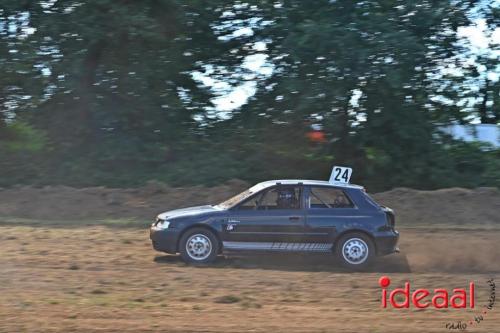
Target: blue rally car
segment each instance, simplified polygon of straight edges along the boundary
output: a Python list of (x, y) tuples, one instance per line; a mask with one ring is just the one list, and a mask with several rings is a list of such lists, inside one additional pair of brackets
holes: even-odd
[(169, 211), (159, 215), (151, 227), (150, 234), (154, 249), (172, 254), (179, 253), (187, 263), (208, 263), (213, 261), (219, 253), (237, 251), (277, 251), (320, 252), (337, 256), (343, 265), (353, 268), (363, 268), (369, 265), (374, 257), (399, 252), (397, 245), (399, 234), (395, 227), (395, 217), (392, 210), (378, 204), (368, 196), (363, 187), (346, 183), (334, 183), (325, 181), (303, 180), (274, 180), (260, 183), (237, 195), (219, 204), (187, 208)]

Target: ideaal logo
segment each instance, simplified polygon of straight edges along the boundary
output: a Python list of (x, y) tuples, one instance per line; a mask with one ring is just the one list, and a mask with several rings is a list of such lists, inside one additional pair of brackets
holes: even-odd
[[(382, 288), (382, 307), (386, 309), (388, 302), (395, 308), (410, 308), (410, 300), (413, 305), (418, 308), (425, 308), (432, 306), (438, 309), (447, 308), (450, 306), (454, 308), (474, 308), (475, 304), (475, 298), (474, 291), (475, 287), (474, 282), (470, 282), (468, 290), (465, 288), (454, 288), (451, 297), (449, 292), (444, 288), (434, 289), (433, 293), (427, 289), (418, 289), (412, 292), (410, 290), (410, 282), (406, 282), (404, 288), (397, 288), (391, 291), (388, 298), (388, 292), (386, 288), (390, 285), (390, 279), (386, 276), (384, 276), (379, 279), (379, 283)], [(396, 295), (400, 295), (404, 296), (404, 302), (396, 302)], [(429, 296), (433, 297), (429, 300)]]
[[(437, 288), (432, 291), (422, 288), (412, 291), (410, 283), (406, 281), (403, 288), (396, 288), (389, 292), (388, 289), (391, 283), (390, 277), (384, 276), (379, 279), (379, 284), (382, 289), (381, 307), (384, 308), (391, 306), (398, 309), (410, 308), (410, 304), (421, 309), (432, 307), (436, 309), (445, 309), (450, 307), (457, 309), (475, 309), (475, 282), (470, 282), (467, 288), (456, 288), (450, 291), (444, 288)], [(488, 283), (490, 294), (487, 304), (482, 307), (482, 312), (476, 315), (470, 320), (460, 321), (453, 323), (446, 323), (445, 327), (451, 330), (465, 330), (468, 325), (479, 324), (487, 313), (492, 310), (495, 303), (495, 296), (496, 286), (492, 278), (486, 282)]]

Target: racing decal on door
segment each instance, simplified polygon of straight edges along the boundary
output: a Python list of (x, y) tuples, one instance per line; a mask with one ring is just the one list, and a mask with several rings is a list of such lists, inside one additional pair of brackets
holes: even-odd
[(236, 242), (226, 241), (222, 243), (224, 248), (230, 250), (255, 250), (278, 251), (294, 251), (317, 252), (330, 252), (333, 246), (333, 243), (299, 243), (277, 242)]

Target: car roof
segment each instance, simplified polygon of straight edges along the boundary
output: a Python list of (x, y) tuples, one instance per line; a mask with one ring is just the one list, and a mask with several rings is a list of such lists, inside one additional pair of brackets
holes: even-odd
[(255, 185), (263, 188), (269, 187), (275, 185), (295, 185), (300, 184), (304, 185), (323, 186), (341, 187), (348, 188), (360, 189), (364, 189), (364, 187), (359, 185), (344, 183), (339, 182), (331, 183), (327, 181), (317, 180), (293, 179), (282, 179), (280, 180), (271, 180), (262, 182)]

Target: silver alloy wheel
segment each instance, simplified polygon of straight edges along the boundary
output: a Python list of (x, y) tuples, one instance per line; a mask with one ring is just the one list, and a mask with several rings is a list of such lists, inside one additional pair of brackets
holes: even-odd
[(190, 236), (186, 243), (186, 251), (190, 258), (194, 260), (199, 260), (197, 261), (203, 260), (210, 256), (212, 249), (212, 244), (209, 238), (202, 234), (195, 234)]
[(350, 264), (356, 265), (361, 264), (368, 258), (369, 250), (367, 243), (363, 240), (359, 238), (352, 238), (347, 240), (344, 244), (342, 248), (342, 254), (344, 259)]

